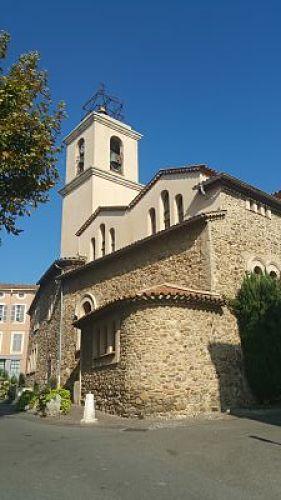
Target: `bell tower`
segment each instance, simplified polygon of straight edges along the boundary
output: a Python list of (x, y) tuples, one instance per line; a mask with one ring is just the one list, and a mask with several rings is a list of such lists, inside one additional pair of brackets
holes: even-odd
[(107, 95), (103, 85), (94, 96), (88, 101), (84, 107), (86, 114), (80, 123), (65, 137), (66, 151), (66, 169), (65, 186), (59, 191), (63, 199), (62, 212), (61, 257), (79, 256), (78, 240), (75, 234), (82, 225), (94, 212), (99, 206), (127, 206), (142, 188), (138, 181), (138, 142), (142, 136), (128, 125), (124, 123), (122, 113), (123, 105), (118, 99)]

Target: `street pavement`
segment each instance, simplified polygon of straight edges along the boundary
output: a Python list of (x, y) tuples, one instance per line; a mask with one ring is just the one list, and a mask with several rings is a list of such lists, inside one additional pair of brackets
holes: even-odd
[(194, 499), (199, 500), (266, 499), (281, 499), (281, 414), (263, 414), (235, 417), (231, 416), (209, 420), (203, 419), (180, 421), (148, 421), (106, 420), (89, 427), (72, 424), (52, 423), (31, 415), (15, 413), (3, 406), (0, 410), (0, 500), (73, 500), (167, 500)]

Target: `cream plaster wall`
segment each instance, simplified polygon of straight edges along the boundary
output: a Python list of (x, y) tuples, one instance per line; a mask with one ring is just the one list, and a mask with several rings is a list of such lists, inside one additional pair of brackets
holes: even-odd
[(61, 243), (61, 257), (71, 256), (75, 256), (79, 253), (78, 240), (75, 234), (78, 229), (88, 217), (92, 214), (93, 210), (92, 189), (92, 185), (90, 179), (87, 179), (74, 190), (66, 195), (63, 200), (62, 222)]
[[(96, 258), (101, 257), (101, 246), (100, 225), (105, 223), (106, 245), (106, 253), (110, 253), (109, 230), (114, 226), (116, 238), (116, 250), (150, 235), (149, 212), (150, 207), (154, 207), (156, 211), (156, 227), (157, 231), (164, 229), (163, 220), (163, 212), (161, 196), (161, 192), (166, 189), (169, 193), (170, 203), (171, 225), (177, 224), (177, 212), (175, 198), (177, 194), (182, 194), (184, 207), (184, 216), (187, 218), (203, 212), (221, 209), (220, 200), (219, 189), (210, 195), (205, 195), (199, 194), (197, 189), (193, 189), (199, 182), (205, 179), (200, 172), (196, 173), (190, 173), (169, 175), (161, 177), (144, 195), (135, 206), (125, 212), (111, 212), (101, 211), (79, 238), (79, 246), (81, 255), (85, 255), (88, 261), (92, 260), (91, 243), (91, 239), (95, 237), (96, 243)], [(100, 195), (100, 203), (96, 204), (104, 205), (106, 199), (108, 205), (118, 205), (117, 198), (119, 190), (112, 194), (114, 202), (110, 196), (105, 196), (106, 191), (105, 188), (98, 189), (93, 198), (96, 200)]]
[[(130, 127), (108, 116), (94, 112), (83, 120), (69, 135), (65, 140), (67, 146), (66, 157), (66, 185), (60, 192), (63, 197), (61, 245), (61, 257), (83, 255), (84, 248), (88, 248), (86, 254), (89, 258), (90, 239), (85, 245), (82, 240), (80, 249), (78, 239), (75, 234), (82, 225), (99, 206), (110, 205), (128, 205), (143, 187), (138, 184), (138, 140), (142, 137)], [(119, 137), (123, 144), (123, 170), (122, 174), (110, 172), (110, 139), (113, 135)], [(84, 173), (77, 175), (77, 165), (78, 141), (83, 137), (85, 141)]]

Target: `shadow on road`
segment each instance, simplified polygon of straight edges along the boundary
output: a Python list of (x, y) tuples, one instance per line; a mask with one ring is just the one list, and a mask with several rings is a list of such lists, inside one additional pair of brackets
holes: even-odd
[(15, 405), (11, 404), (6, 401), (1, 401), (0, 404), (0, 418), (3, 417), (17, 413), (17, 411)]
[(248, 436), (252, 439), (253, 439), (270, 444), (275, 444), (273, 445), (281, 446), (281, 442), (274, 441), (269, 439), (264, 438), (254, 435), (252, 435)]
[(231, 414), (237, 417), (249, 419), (276, 426), (281, 426), (281, 408), (272, 408), (270, 409), (239, 409), (235, 410), (235, 409), (231, 410)]

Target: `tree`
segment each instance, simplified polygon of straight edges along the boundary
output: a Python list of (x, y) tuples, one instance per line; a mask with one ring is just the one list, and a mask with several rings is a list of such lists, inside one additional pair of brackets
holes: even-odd
[(280, 280), (274, 279), (267, 274), (257, 275), (253, 273), (245, 278), (233, 304), (234, 311), (237, 318), (242, 347), (244, 356), (245, 368), (249, 384), (254, 394), (259, 401), (275, 401), (281, 398), (281, 284)]
[(30, 214), (32, 209), (48, 200), (48, 192), (55, 184), (58, 178), (58, 172), (56, 167), (57, 159), (60, 149), (57, 145), (57, 137), (60, 131), (61, 122), (64, 116), (64, 106), (62, 102), (53, 110), (46, 72), (39, 69), (39, 54), (35, 52), (21, 55), (17, 61), (9, 68), (4, 71), (4, 61), (7, 56), (7, 51), (10, 39), (9, 33), (1, 32), (0, 37), (0, 230), (4, 228), (9, 232), (16, 235), (21, 231), (17, 226), (18, 217)]

